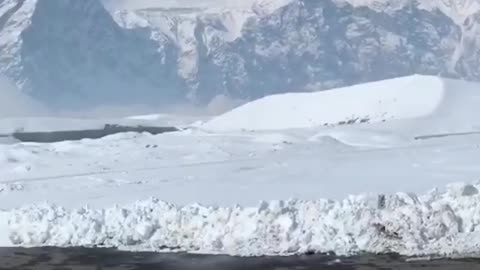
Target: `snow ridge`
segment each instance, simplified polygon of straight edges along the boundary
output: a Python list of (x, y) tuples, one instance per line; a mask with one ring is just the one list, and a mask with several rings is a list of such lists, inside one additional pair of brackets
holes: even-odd
[[(474, 130), (478, 122), (471, 114), (480, 104), (478, 90), (479, 84), (431, 76), (414, 75), (410, 76), (334, 89), (327, 91), (300, 93), (291, 93), (272, 95), (253, 101), (214, 118), (204, 124), (201, 128), (218, 131), (247, 130), (277, 130), (297, 128), (309, 128), (360, 123), (375, 123), (406, 119), (414, 119), (428, 121), (428, 126), (445, 126), (443, 123), (448, 119), (451, 124), (449, 128), (455, 127), (461, 130)], [(451, 132), (446, 129), (442, 132)]]
[(315, 201), (305, 201), (297, 200), (262, 202), (256, 207), (235, 206), (230, 208), (210, 207), (194, 204), (181, 207), (154, 199), (139, 202), (129, 205), (97, 210), (86, 207), (72, 211), (56, 206), (47, 204), (26, 206), (9, 213), (10, 240), (16, 245), (41, 246), (98, 246), (119, 247), (132, 249), (161, 250), (169, 249), (195, 252), (222, 253), (236, 255), (284, 255), (308, 252), (335, 252), (339, 254), (350, 254), (360, 252), (397, 252), (404, 255), (439, 255), (474, 254), (480, 248), (480, 197), (477, 186), (466, 184), (451, 184), (444, 193), (434, 190), (420, 197), (413, 194), (399, 193), (383, 197), (370, 195), (350, 196), (342, 201), (319, 200)]

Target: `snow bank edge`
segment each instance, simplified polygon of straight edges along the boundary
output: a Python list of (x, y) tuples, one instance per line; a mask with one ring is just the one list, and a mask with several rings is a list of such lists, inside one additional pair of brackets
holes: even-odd
[[(433, 191), (421, 196), (403, 193), (386, 196), (384, 202), (376, 196), (351, 196), (342, 201), (319, 200), (315, 201), (296, 200), (263, 202), (256, 207), (207, 207), (196, 204), (181, 207), (154, 199), (135, 203), (131, 205), (98, 210), (86, 208), (71, 210), (48, 204), (32, 205), (13, 210), (8, 213), (9, 240), (16, 246), (90, 246), (118, 247), (133, 250), (148, 250), (159, 251), (167, 249), (183, 251), (246, 256), (299, 254), (307, 252), (334, 252), (339, 255), (348, 255), (362, 252), (377, 253), (393, 252), (408, 256), (423, 256), (427, 255), (454, 256), (479, 253), (480, 247), (480, 197), (477, 186), (462, 184), (450, 185), (445, 193)], [(6, 228), (1, 226), (0, 237), (5, 234)]]

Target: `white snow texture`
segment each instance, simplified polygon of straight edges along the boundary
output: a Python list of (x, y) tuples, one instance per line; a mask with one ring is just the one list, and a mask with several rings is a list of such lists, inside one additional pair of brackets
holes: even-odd
[(210, 130), (222, 131), (235, 130), (278, 130), (296, 128), (313, 128), (328, 125), (348, 124), (365, 121), (369, 123), (395, 120), (428, 118), (429, 126), (435, 125), (437, 119), (443, 122), (448, 118), (456, 118), (448, 124), (455, 125), (467, 120), (471, 125), (476, 122), (472, 114), (480, 104), (479, 84), (428, 76), (415, 75), (410, 76), (324, 91), (312, 93), (292, 93), (273, 95), (254, 101), (213, 119), (206, 123), (203, 127)]
[(237, 255), (284, 255), (308, 252), (335, 252), (339, 254), (350, 254), (360, 252), (396, 252), (406, 255), (444, 255), (473, 254), (480, 249), (480, 196), (476, 186), (463, 184), (449, 185), (445, 194), (435, 190), (421, 197), (412, 194), (400, 193), (386, 196), (384, 205), (376, 196), (351, 196), (342, 201), (331, 201), (327, 200), (309, 201), (298, 200), (261, 202), (258, 207), (245, 208), (237, 206), (231, 208), (207, 207), (196, 204), (181, 207), (153, 199), (122, 207), (118, 206), (101, 210), (85, 208), (70, 211), (51, 205), (31, 205), (11, 212), (9, 223), (11, 241), (15, 244), (31, 246), (45, 245), (64, 246), (111, 246), (142, 250), (163, 250), (170, 249), (194, 252), (223, 253)]

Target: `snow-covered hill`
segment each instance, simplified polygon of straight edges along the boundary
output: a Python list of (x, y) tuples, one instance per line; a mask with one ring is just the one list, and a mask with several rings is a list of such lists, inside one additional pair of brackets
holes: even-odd
[(468, 132), (480, 123), (476, 116), (480, 105), (480, 84), (460, 81), (430, 76), (414, 76), (405, 77), (312, 93), (290, 93), (270, 96), (251, 102), (215, 118), (203, 125), (205, 129), (229, 131), (236, 130), (277, 130), (297, 128), (313, 128), (317, 127), (364, 123), (376, 123), (395, 120), (414, 119), (427, 120), (430, 127), (442, 123), (450, 128), (456, 127)]
[(168, 1), (104, 1), (107, 11), (98, 0), (75, 1), (69, 0), (5, 0), (0, 3), (0, 70), (24, 90), (38, 99), (61, 106), (68, 106), (72, 103), (94, 103), (145, 101), (152, 103), (193, 101), (199, 103), (207, 103), (218, 95), (246, 100), (289, 91), (319, 90), (417, 73), (480, 80), (478, 46), (479, 0), (406, 0), (402, 1), (380, 0), (327, 0), (323, 1), (301, 0), (197, 1), (172, 0)]

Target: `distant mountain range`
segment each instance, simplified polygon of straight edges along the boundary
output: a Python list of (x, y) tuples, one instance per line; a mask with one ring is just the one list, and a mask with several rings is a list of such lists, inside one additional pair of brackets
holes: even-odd
[(319, 90), (417, 73), (452, 77), (480, 81), (480, 0), (250, 0), (242, 2), (222, 0), (189, 1), (177, 0), (153, 1), (65, 0), (0, 0), (0, 71), (24, 91), (36, 99), (58, 107), (92, 105), (114, 103), (140, 103), (163, 104), (189, 102), (204, 104), (221, 95), (234, 99), (249, 100), (270, 94), (291, 91)]

